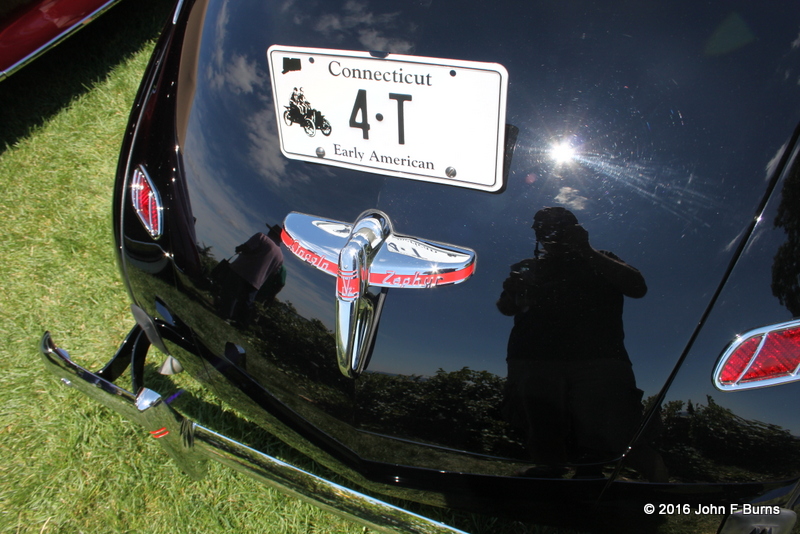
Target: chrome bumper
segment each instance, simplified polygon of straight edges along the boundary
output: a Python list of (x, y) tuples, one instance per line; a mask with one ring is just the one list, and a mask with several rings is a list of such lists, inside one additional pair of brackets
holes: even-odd
[(93, 373), (73, 362), (66, 351), (57, 347), (47, 331), (41, 340), (41, 352), (47, 368), (65, 384), (71, 386), (104, 405), (115, 410), (124, 417), (141, 425), (163, 445), (166, 450), (184, 471), (192, 477), (199, 478), (205, 473), (206, 460), (213, 459), (286, 493), (382, 532), (453, 534), (463, 532), (331, 482), (248, 447), (190, 421), (173, 410), (158, 393), (141, 386), (136, 395), (114, 384), (113, 380), (120, 374), (133, 354), (147, 348), (148, 343), (138, 325), (131, 332), (117, 354), (103, 370)]

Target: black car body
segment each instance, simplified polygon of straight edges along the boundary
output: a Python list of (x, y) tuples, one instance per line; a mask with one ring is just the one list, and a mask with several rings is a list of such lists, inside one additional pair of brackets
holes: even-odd
[[(109, 365), (98, 374), (81, 369), (46, 337), (42, 348), (49, 367), (76, 387), (144, 424), (188, 472), (198, 472), (201, 458), (212, 457), (384, 528), (417, 531), (449, 529), (355, 491), (493, 515), (569, 524), (576, 508), (595, 510), (593, 528), (606, 516), (626, 518), (622, 530), (699, 529), (750, 532), (753, 528), (792, 529), (800, 479), (798, 349), (800, 213), (797, 133), (800, 122), (800, 9), (790, 2), (764, 6), (741, 2), (448, 2), (245, 2), (181, 0), (157, 46), (131, 114), (116, 178), (113, 221), (120, 268), (129, 289), (137, 325)], [(143, 382), (144, 355), (151, 343), (170, 356), (164, 367), (186, 370), (267, 430), (353, 483), (353, 491), (298, 471), (184, 419)], [(640, 276), (636, 290), (578, 262), (552, 266), (560, 238), (572, 255)], [(544, 208), (566, 208), (569, 228), (554, 237), (532, 231), (534, 216)], [(131, 364), (133, 393), (112, 383)], [(270, 250), (244, 268), (242, 259), (262, 244)], [(426, 89), (447, 82), (449, 89), (426, 102)], [(485, 163), (491, 172), (468, 172)]]

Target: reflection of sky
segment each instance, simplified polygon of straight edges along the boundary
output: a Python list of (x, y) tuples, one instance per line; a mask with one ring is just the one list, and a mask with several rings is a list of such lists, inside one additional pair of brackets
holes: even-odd
[[(736, 414), (749, 419), (763, 419), (765, 412), (776, 418), (773, 422), (800, 434), (800, 425), (794, 416), (794, 410), (783, 414), (783, 409), (793, 405), (800, 387), (798, 383), (747, 392), (723, 393), (714, 389), (710, 384), (711, 370), (707, 365), (709, 358), (713, 359), (721, 354), (727, 341), (732, 341), (736, 335), (761, 326), (787, 321), (792, 318), (791, 313), (779, 305), (770, 288), (772, 281), (771, 271), (773, 254), (784, 239), (783, 231), (774, 229), (772, 223), (775, 206), (774, 202), (767, 210), (767, 216), (758, 225), (732, 275), (686, 361), (686, 371), (679, 376), (669, 393), (668, 399), (691, 400), (707, 405), (706, 395), (710, 395), (717, 402), (733, 410)], [(787, 398), (792, 400), (787, 405)]]
[(398, 54), (410, 54), (413, 50), (413, 43), (402, 37), (386, 35), (381, 29), (387, 27), (395, 27), (403, 24), (401, 11), (378, 13), (370, 10), (367, 3), (354, 0), (347, 0), (333, 12), (324, 12), (319, 16), (311, 24), (315, 31), (335, 42), (344, 39), (349, 35), (356, 35), (362, 49), (388, 52)]
[[(609, 18), (593, 4), (566, 13), (554, 3), (529, 16), (509, 18), (503, 1), (491, 10), (438, 13), (439, 5), (401, 2), (374, 4), (349, 0), (345, 2), (283, 2), (267, 17), (252, 17), (236, 2), (226, 2), (206, 20), (208, 40), (203, 41), (199, 84), (184, 151), (198, 238), (219, 259), (233, 255), (233, 248), (293, 210), (351, 223), (366, 208), (386, 211), (399, 233), (474, 249), (477, 253), (476, 275), (462, 285), (428, 290), (389, 290), (371, 369), (395, 373), (433, 374), (440, 367), (450, 371), (466, 366), (505, 375), (505, 347), (513, 319), (500, 315), (494, 305), (511, 264), (532, 255), (534, 242), (530, 224), (534, 212), (548, 204), (570, 207), (587, 230), (593, 247), (611, 251), (644, 273), (650, 291), (642, 300), (625, 300), (626, 343), (644, 396), (656, 394), (672, 369), (716, 287), (758, 203), (767, 177), (795, 124), (798, 92), (797, 27), (769, 25), (769, 34), (782, 36), (775, 45), (755, 9), (736, 14), (706, 8), (693, 19), (684, 17), (681, 9), (642, 4)], [(276, 141), (277, 129), (265, 50), (273, 44), (395, 52), (500, 62), (509, 70), (508, 120), (521, 130), (505, 193), (492, 194), (386, 178), (290, 161), (282, 156)], [(291, 301), (303, 315), (333, 327), (333, 278), (291, 257), (287, 250), (288, 283), (280, 298)], [(721, 351), (730, 334), (749, 321), (746, 309), (732, 327), (718, 326), (705, 350)], [(765, 322), (783, 320), (767, 288), (752, 305), (765, 309)], [(679, 395), (690, 395), (694, 384), (680, 384)], [(697, 373), (709, 384), (710, 367)], [(438, 21), (435, 28), (425, 26), (426, 19)]]
[[(664, 210), (678, 217), (689, 220), (705, 214), (713, 214), (713, 210), (725, 209), (724, 204), (715, 199), (712, 188), (688, 170), (657, 164), (651, 161), (609, 153), (593, 152), (586, 148), (594, 144), (590, 139), (581, 143), (576, 143), (560, 141), (548, 144), (544, 141), (537, 142), (537, 147), (546, 146), (545, 152), (535, 153), (530, 157), (549, 161), (549, 166), (538, 173), (549, 178), (554, 177), (562, 180), (568, 175), (574, 175), (571, 181), (579, 186), (561, 186), (554, 202), (579, 212), (587, 209), (588, 200), (622, 188), (626, 197), (632, 194), (649, 203), (656, 209)], [(535, 181), (537, 175), (533, 174), (526, 179)], [(602, 191), (592, 191), (598, 188)]]

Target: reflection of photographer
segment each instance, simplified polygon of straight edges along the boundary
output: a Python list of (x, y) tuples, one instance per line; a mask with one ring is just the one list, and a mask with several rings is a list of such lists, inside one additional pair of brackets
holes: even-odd
[(496, 306), (502, 314), (515, 317), (507, 351), (508, 377), (504, 413), (509, 422), (525, 431), (527, 446), (534, 460), (547, 465), (584, 464), (595, 463), (598, 467), (590, 473), (599, 475), (602, 462), (613, 460), (625, 450), (641, 418), (641, 390), (637, 389), (631, 365), (625, 348), (622, 317), (624, 297), (642, 298), (647, 290), (643, 275), (611, 253), (592, 248), (586, 231), (570, 211), (558, 206), (537, 211), (532, 225), (538, 242), (533, 257), (513, 264)]
[[(537, 240), (537, 248), (532, 259), (525, 259), (511, 266), (511, 273), (503, 284), (503, 292), (497, 306), (504, 315), (513, 315), (527, 310), (533, 300), (546, 297), (548, 292), (557, 291), (556, 284), (568, 285), (574, 288), (562, 287), (561, 291), (572, 292), (578, 282), (593, 283), (587, 279), (591, 275), (598, 276), (597, 282), (601, 285), (608, 284), (620, 294), (634, 298), (643, 298), (647, 290), (644, 279), (638, 271), (623, 262), (612, 253), (593, 249), (589, 243), (588, 233), (578, 222), (574, 215), (566, 209), (554, 207), (543, 209), (535, 215), (533, 227)], [(568, 280), (551, 276), (553, 269), (568, 268), (563, 274), (579, 269), (587, 272), (572, 272), (577, 276)], [(544, 254), (538, 249), (539, 244), (544, 248)], [(537, 277), (537, 270), (541, 271), (541, 276)], [(591, 290), (599, 289), (593, 286)]]
[(259, 294), (268, 292), (270, 301), (284, 285), (285, 273), (283, 266), (283, 257), (280, 245), (281, 227), (267, 225), (269, 229), (268, 235), (261, 232), (256, 233), (246, 242), (236, 247), (234, 252), (239, 256), (230, 265), (229, 272), (222, 284), (219, 307), (223, 317), (233, 320), (242, 326), (247, 326), (250, 321), (254, 306)]

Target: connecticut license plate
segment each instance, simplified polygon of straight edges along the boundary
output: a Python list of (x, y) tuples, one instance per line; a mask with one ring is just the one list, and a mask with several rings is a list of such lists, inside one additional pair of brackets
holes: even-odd
[(507, 79), (506, 69), (499, 64), (395, 55), (377, 58), (365, 52), (273, 46), (267, 52), (282, 153), (290, 158), (392, 176), (496, 192), (502, 188)]

